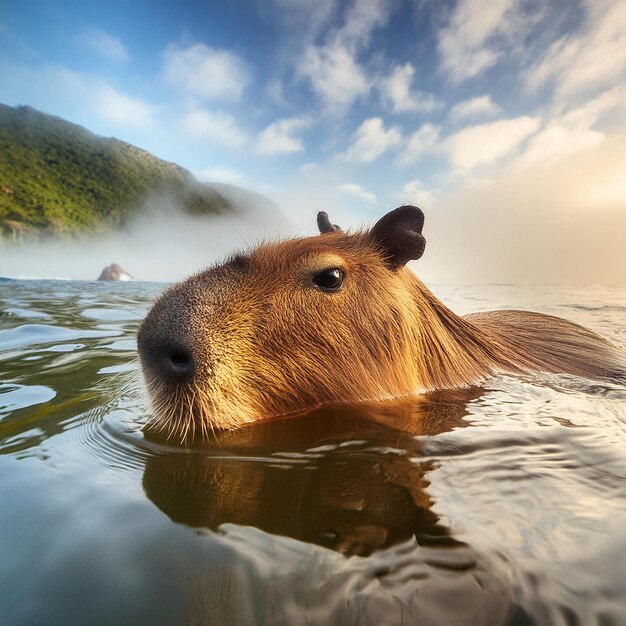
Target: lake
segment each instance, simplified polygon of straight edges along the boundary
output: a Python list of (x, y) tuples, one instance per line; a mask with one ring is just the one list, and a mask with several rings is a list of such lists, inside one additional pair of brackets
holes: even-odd
[[(596, 625), (626, 624), (626, 386), (565, 376), (503, 377), (486, 380), (483, 386), (392, 402), (330, 408), (218, 435), (215, 440), (182, 445), (144, 430), (151, 417), (139, 373), (135, 336), (138, 325), (163, 284), (6, 280), (0, 280), (0, 609), (3, 624), (436, 624), (503, 624)], [(479, 288), (436, 286), (432, 290), (458, 313), (505, 307), (532, 309), (572, 319), (626, 346), (626, 290), (605, 288), (523, 287), (497, 285)]]

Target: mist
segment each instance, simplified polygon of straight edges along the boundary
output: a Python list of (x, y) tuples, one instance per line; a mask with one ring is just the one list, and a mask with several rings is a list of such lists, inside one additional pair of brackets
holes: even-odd
[(294, 228), (289, 220), (268, 200), (251, 192), (226, 185), (215, 185), (219, 192), (230, 202), (234, 209), (232, 213), (220, 216), (193, 216), (185, 213), (168, 198), (151, 197), (137, 212), (137, 217), (121, 231), (107, 235), (71, 239), (38, 241), (15, 245), (4, 244), (0, 258), (0, 276), (19, 278), (47, 278), (95, 280), (106, 265), (116, 262), (137, 280), (165, 282), (177, 281), (238, 251), (244, 251), (262, 240), (293, 234)]
[(426, 280), (441, 283), (475, 284), (480, 283), (549, 284), (622, 286), (626, 283), (626, 142), (622, 135), (552, 162), (541, 160), (505, 168), (494, 178), (475, 182), (454, 193), (444, 196), (429, 209), (424, 207), (426, 215), (425, 235), (428, 242), (424, 258), (413, 264), (418, 274)]

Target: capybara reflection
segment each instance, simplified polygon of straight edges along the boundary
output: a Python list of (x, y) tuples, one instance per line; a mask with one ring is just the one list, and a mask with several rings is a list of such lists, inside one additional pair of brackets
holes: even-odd
[(419, 544), (446, 547), (459, 545), (433, 511), (425, 477), (433, 463), (427, 460), (420, 462), (421, 444), (416, 435), (432, 435), (465, 425), (466, 403), (480, 395), (477, 389), (468, 389), (454, 396), (417, 398), (374, 404), (344, 405), (319, 409), (285, 419), (263, 420), (244, 429), (216, 432), (217, 447), (171, 448), (147, 457), (143, 483), (147, 496), (174, 521), (194, 527), (217, 530), (224, 522), (256, 527), (274, 535), (287, 536), (326, 547), (348, 555), (367, 555), (377, 550), (414, 538)]
[(404, 205), (385, 215), (369, 230), (345, 234), (322, 213), (317, 217), (321, 235), (264, 244), (246, 254), (239, 254), (168, 289), (155, 304), (140, 328), (138, 342), (141, 364), (157, 418), (156, 425), (183, 439), (192, 432), (234, 428), (263, 419), (298, 412), (329, 403), (379, 400), (479, 384), (484, 378), (498, 373), (559, 372), (595, 378), (622, 375), (623, 355), (604, 338), (582, 327), (559, 318), (531, 312), (504, 310), (459, 317), (438, 300), (406, 266), (407, 261), (419, 259), (425, 250), (422, 210)]

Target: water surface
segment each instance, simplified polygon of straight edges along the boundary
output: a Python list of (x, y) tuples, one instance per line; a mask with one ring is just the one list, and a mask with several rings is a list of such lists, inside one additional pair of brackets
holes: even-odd
[[(139, 380), (135, 340), (137, 325), (162, 287), (154, 284), (47, 281), (1, 281), (0, 292), (0, 613), (8, 624), (128, 623), (291, 624), (626, 624), (626, 387), (565, 376), (490, 379), (482, 387), (393, 402), (334, 408), (260, 424), (221, 436), (209, 444), (180, 445), (143, 431), (150, 415)], [(626, 292), (618, 289), (498, 286), (483, 288), (439, 286), (433, 290), (458, 312), (523, 307), (567, 317), (626, 345)]]

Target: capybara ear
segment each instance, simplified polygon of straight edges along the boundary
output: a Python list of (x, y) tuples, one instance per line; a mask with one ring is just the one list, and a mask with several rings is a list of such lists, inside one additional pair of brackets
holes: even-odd
[(320, 211), (317, 215), (317, 222), (320, 234), (325, 234), (333, 232), (342, 232), (341, 228), (337, 225), (330, 222), (327, 212)]
[(378, 221), (370, 231), (370, 238), (385, 252), (385, 259), (389, 266), (394, 269), (404, 266), (408, 261), (419, 259), (424, 253), (426, 241), (421, 232), (424, 224), (424, 214), (418, 207), (407, 205), (395, 209), (387, 214)]

